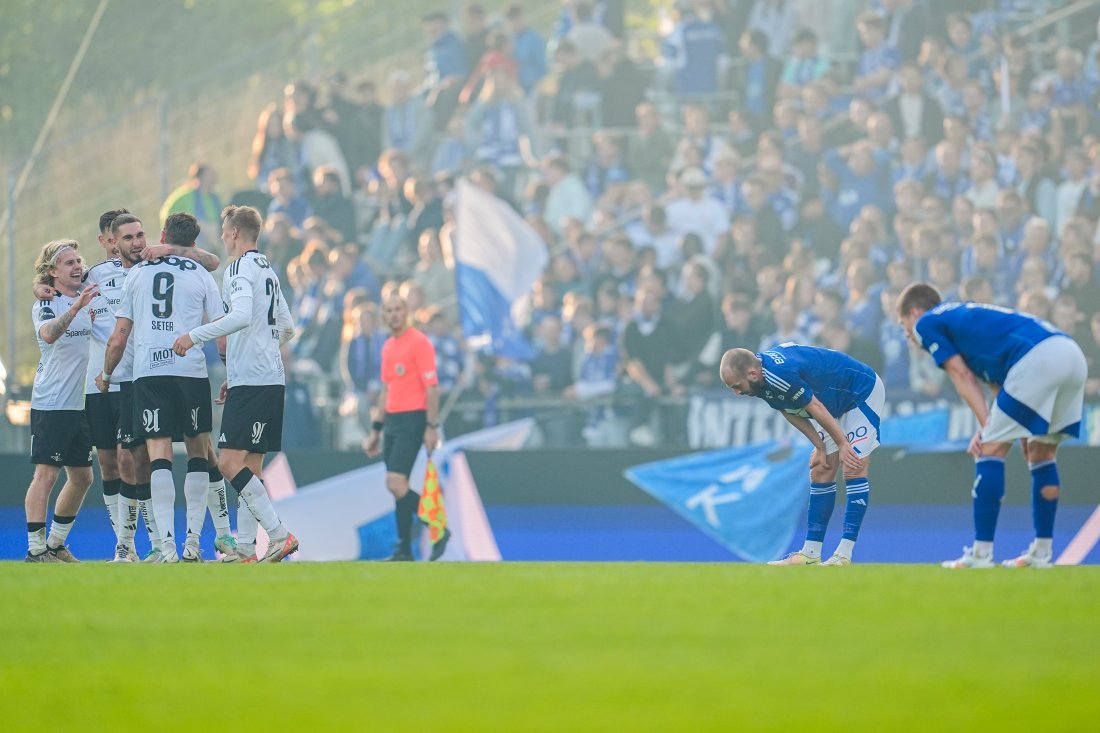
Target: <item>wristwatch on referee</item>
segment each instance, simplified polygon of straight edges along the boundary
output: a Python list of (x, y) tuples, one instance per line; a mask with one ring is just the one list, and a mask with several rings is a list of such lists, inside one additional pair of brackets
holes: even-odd
[(434, 429), (438, 429), (440, 427), (440, 423), (437, 421), (434, 422), (430, 421), (428, 421), (426, 427)]

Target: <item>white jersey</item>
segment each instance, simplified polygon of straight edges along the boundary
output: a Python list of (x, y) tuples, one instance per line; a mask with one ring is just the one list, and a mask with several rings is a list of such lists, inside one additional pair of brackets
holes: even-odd
[[(102, 371), (107, 342), (113, 332), (116, 320), (115, 313), (120, 301), (122, 288), (128, 271), (118, 259), (109, 259), (92, 267), (84, 273), (85, 286), (97, 285), (100, 293), (91, 301), (90, 307), (95, 314), (89, 351), (89, 358), (85, 383), (85, 394), (99, 394), (94, 378)], [(115, 369), (110, 387), (111, 392), (120, 391), (119, 382), (130, 380), (129, 375), (124, 379), (119, 377), (120, 373), (130, 374), (132, 370), (132, 347), (128, 341), (127, 348), (131, 353), (129, 363), (124, 367), (122, 363)]]
[(129, 319), (134, 323), (129, 339), (134, 342), (133, 380), (154, 376), (207, 378), (205, 355), (197, 348), (181, 358), (173, 352), (173, 345), (177, 337), (201, 325), (204, 319), (214, 320), (224, 313), (213, 277), (193, 260), (170, 256), (134, 265), (126, 279), (116, 317)]
[(83, 410), (85, 401), (83, 385), (89, 357), (89, 343), (91, 339), (93, 322), (87, 308), (81, 310), (58, 339), (49, 345), (40, 334), (41, 326), (69, 310), (78, 298), (58, 295), (53, 301), (37, 301), (32, 308), (32, 317), (35, 333), (42, 355), (35, 374), (32, 393), (32, 408), (38, 410)]
[(228, 266), (223, 278), (224, 318), (190, 331), (193, 340), (197, 345), (227, 335), (227, 382), (229, 387), (244, 385), (263, 386), (285, 384), (280, 348), (284, 335), (293, 328), (290, 311), (282, 294), (279, 279), (264, 255), (255, 250), (250, 250)]

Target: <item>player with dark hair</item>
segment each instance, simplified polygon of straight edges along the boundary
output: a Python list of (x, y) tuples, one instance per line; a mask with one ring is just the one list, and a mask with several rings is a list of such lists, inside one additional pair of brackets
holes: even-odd
[[(377, 403), (372, 412), (372, 424), (364, 447), (368, 456), (375, 457), (384, 453), (387, 488), (396, 499), (396, 519), (399, 540), (391, 561), (411, 561), (413, 557), (411, 550), (412, 523), (417, 514), (420, 496), (409, 487), (409, 478), (422, 444), (430, 455), (439, 442), (438, 402), (438, 381), (434, 348), (426, 335), (410, 325), (407, 302), (399, 296), (390, 296), (383, 304), (383, 318), (391, 333), (382, 350), (381, 377), (383, 384)], [(431, 560), (441, 557), (451, 534), (447, 529), (442, 538), (432, 546)]]
[(809, 439), (814, 447), (810, 462), (810, 492), (807, 535), (802, 549), (769, 564), (778, 565), (812, 565), (820, 563), (822, 545), (836, 500), (838, 470), (843, 465), (847, 501), (842, 539), (833, 555), (821, 565), (845, 566), (850, 564), (854, 547), (870, 499), (870, 489), (867, 477), (871, 453), (879, 444), (880, 417), (885, 401), (885, 387), (873, 369), (843, 353), (821, 348), (784, 343), (760, 354), (741, 348), (727, 350), (720, 361), (720, 377), (725, 385), (739, 394), (759, 397), (783, 414), (784, 418)]
[[(38, 300), (32, 308), (34, 328), (42, 356), (35, 374), (31, 402), (31, 461), (35, 466), (34, 476), (27, 491), (25, 503), (28, 537), (27, 562), (77, 562), (65, 543), (92, 479), (92, 443), (83, 410), (85, 403), (82, 386), (87, 367), (92, 326), (90, 304), (99, 291), (93, 286), (80, 291), (83, 274), (83, 262), (77, 251), (78, 243), (72, 240), (55, 240), (43, 247), (35, 263), (36, 281), (46, 283), (58, 293), (56, 300)], [(62, 466), (66, 472), (66, 481), (55, 502), (53, 521), (47, 538), (45, 526), (49, 497)]]
[[(931, 354), (937, 365), (944, 370), (977, 419), (980, 428), (970, 441), (969, 452), (976, 458), (976, 474), (972, 492), (976, 541), (958, 559), (943, 562), (945, 568), (993, 568), (993, 540), (1005, 486), (1005, 458), (1016, 438), (1022, 439), (1032, 478), (1033, 516), (1036, 538), (1021, 555), (1004, 563), (1007, 567), (1050, 567), (1053, 563), (1052, 536), (1060, 488), (1055, 454), (1060, 440), (1079, 435), (1087, 366), (1082, 350), (1071, 337), (1038, 318), (998, 306), (977, 303), (941, 302), (939, 291), (925, 283), (913, 283), (900, 294), (896, 309), (897, 317), (911, 339)], [(986, 384), (995, 394), (992, 407), (988, 404), (979, 382)]]
[[(175, 488), (171, 471), (173, 434), (182, 433), (188, 456), (188, 470), (184, 486), (187, 509), (187, 534), (183, 559), (200, 562), (199, 536), (205, 518), (209, 488), (209, 435), (211, 428), (211, 400), (205, 360), (200, 352), (178, 360), (171, 348), (177, 334), (201, 325), (204, 316), (212, 321), (224, 312), (212, 277), (191, 259), (169, 256), (142, 263), (127, 278), (116, 314), (116, 326), (107, 346), (101, 383), (108, 386), (133, 332), (134, 353), (133, 416), (140, 435), (145, 438), (150, 460), (150, 481), (153, 511), (161, 541), (160, 562), (179, 561), (174, 536), (174, 512)], [(194, 215), (178, 213), (168, 216), (162, 236), (162, 243), (192, 247), (200, 229)]]
[(290, 311), (283, 297), (278, 276), (256, 244), (262, 227), (261, 217), (254, 207), (232, 206), (224, 208), (221, 237), (231, 261), (224, 275), (222, 294), (226, 310), (224, 317), (193, 329), (177, 337), (173, 345), (174, 352), (184, 358), (193, 347), (212, 340), (226, 339), (227, 382), (221, 387), (219, 400), (225, 403), (221, 427), (219, 468), (230, 480), (248, 511), (238, 511), (238, 542), (235, 552), (226, 554), (225, 561), (255, 562), (255, 527), (258, 522), (271, 538), (262, 562), (277, 562), (298, 550), (298, 539), (283, 526), (261, 481), (264, 454), (281, 450), (285, 380), (279, 348), (294, 336)]

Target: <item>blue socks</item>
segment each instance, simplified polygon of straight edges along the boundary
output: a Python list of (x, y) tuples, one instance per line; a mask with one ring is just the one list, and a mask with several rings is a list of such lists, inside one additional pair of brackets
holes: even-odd
[(1005, 474), (1004, 457), (987, 456), (976, 460), (976, 476), (972, 492), (975, 535), (976, 541), (992, 543), (994, 536), (1001, 503), (1005, 492)]
[(846, 481), (846, 507), (842, 539), (854, 542), (857, 538), (869, 501), (869, 483), (867, 478), (854, 478)]
[(1036, 539), (1052, 539), (1054, 522), (1058, 501), (1057, 497), (1050, 499), (1043, 497), (1041, 491), (1045, 487), (1052, 486), (1056, 488), (1060, 487), (1059, 477), (1055, 460), (1030, 465), (1032, 480), (1033, 517)]
[(835, 506), (837, 486), (836, 482), (826, 483), (811, 483), (808, 513), (808, 523), (806, 537), (807, 541), (819, 543), (823, 542), (828, 524)]

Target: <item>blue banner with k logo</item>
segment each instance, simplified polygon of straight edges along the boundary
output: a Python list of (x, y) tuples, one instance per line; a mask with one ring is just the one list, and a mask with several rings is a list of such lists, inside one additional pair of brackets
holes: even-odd
[(804, 516), (809, 489), (808, 464), (811, 448), (807, 445), (771, 442), (742, 447), (709, 451), (633, 467), (624, 472), (627, 478), (647, 493), (659, 500), (741, 558), (751, 562), (763, 562), (778, 558), (787, 550)]

